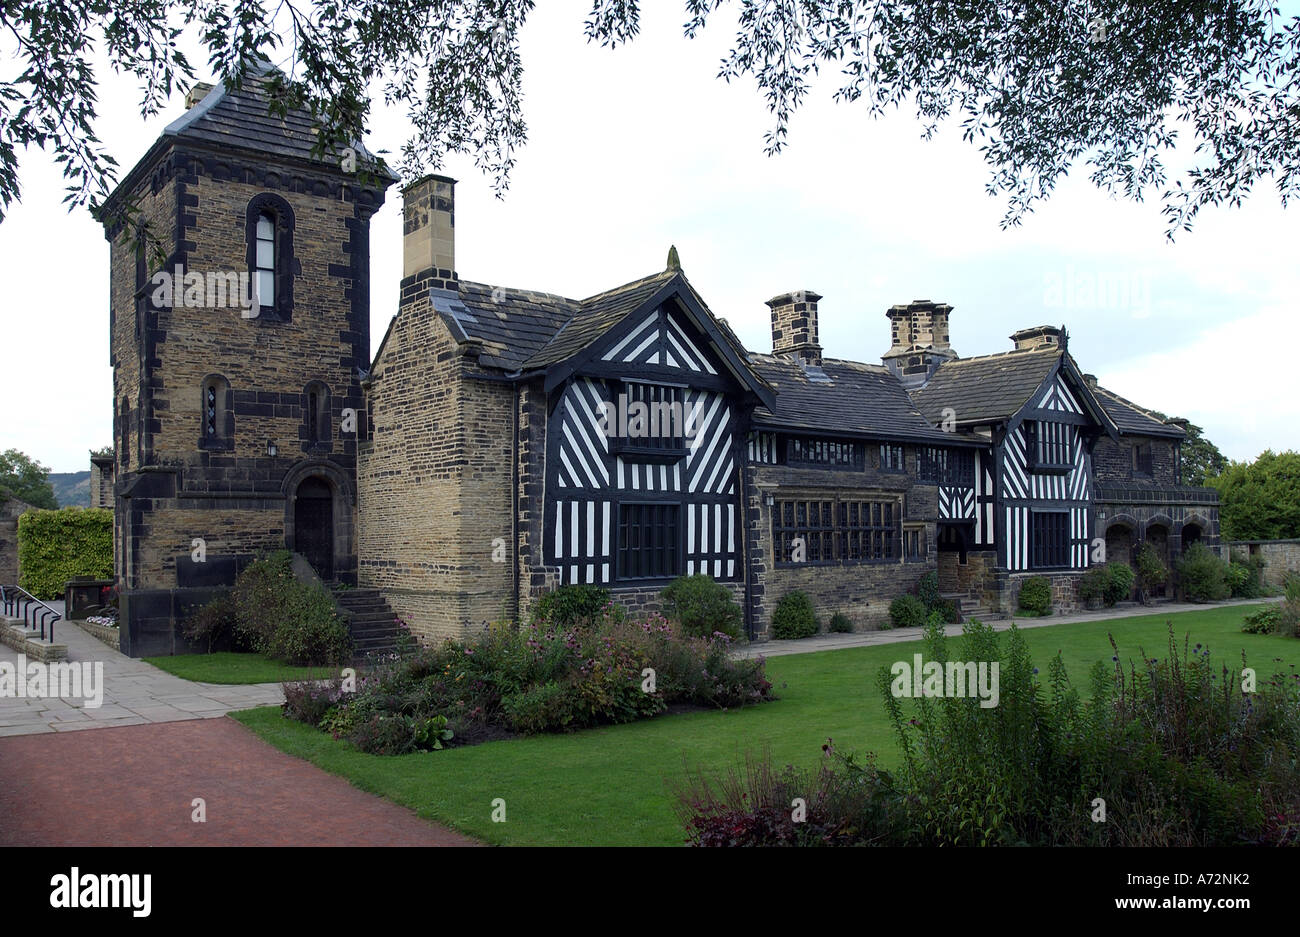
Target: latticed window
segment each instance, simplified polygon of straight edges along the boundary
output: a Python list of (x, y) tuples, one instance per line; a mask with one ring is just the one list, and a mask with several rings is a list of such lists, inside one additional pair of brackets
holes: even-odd
[(772, 519), (775, 560), (780, 565), (797, 565), (801, 563), (864, 562), (891, 560), (897, 557), (900, 507), (894, 500), (876, 501), (837, 497), (829, 499), (784, 499), (774, 503)]
[(1153, 476), (1153, 463), (1152, 448), (1150, 443), (1140, 443), (1133, 446), (1134, 463), (1134, 473), (1141, 476), (1149, 477)]
[(230, 408), (230, 386), (228, 381), (220, 375), (210, 375), (202, 381), (200, 402), (201, 406), (201, 422), (199, 447), (205, 449), (230, 449), (233, 445), (233, 418)]
[(827, 439), (790, 438), (787, 447), (787, 464), (794, 465), (837, 467), (857, 469), (863, 467), (864, 451), (862, 444), (853, 442)]
[(1024, 433), (1026, 444), (1026, 460), (1029, 468), (1036, 470), (1068, 470), (1072, 465), (1070, 451), (1073, 439), (1073, 428), (1067, 424), (1048, 421), (1025, 421), (1024, 426)]
[(636, 455), (673, 457), (684, 455), (687, 447), (688, 431), (693, 435), (697, 428), (686, 425), (692, 416), (687, 407), (684, 387), (635, 381), (626, 381), (613, 385), (621, 391), (613, 413), (607, 413), (606, 418), (610, 423), (612, 450)]
[(884, 471), (900, 472), (905, 471), (904, 449), (902, 445), (881, 443), (879, 454), (880, 469)]
[(679, 531), (680, 505), (665, 503), (622, 503), (619, 508), (618, 553), (618, 579), (652, 579), (676, 577), (682, 573), (679, 543)]
[(217, 437), (217, 398), (219, 392), (215, 382), (209, 381), (204, 387), (204, 434), (207, 439), (216, 441)]
[(1034, 511), (1031, 516), (1031, 567), (1036, 569), (1065, 567), (1069, 565), (1069, 512), (1054, 512)]

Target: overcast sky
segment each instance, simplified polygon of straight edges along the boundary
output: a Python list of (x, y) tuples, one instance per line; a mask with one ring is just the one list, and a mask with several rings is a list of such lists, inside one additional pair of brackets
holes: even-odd
[[(670, 243), (677, 245), (685, 272), (717, 316), (725, 317), (752, 351), (770, 350), (768, 297), (798, 288), (821, 292), (821, 339), (826, 355), (877, 363), (890, 344), (886, 307), (920, 298), (950, 303), (952, 345), (963, 357), (1007, 350), (1011, 331), (1043, 323), (1067, 325), (1078, 364), (1120, 395), (1200, 424), (1230, 459), (1250, 459), (1266, 448), (1300, 448), (1295, 350), (1299, 346), (1296, 213), (1283, 211), (1272, 187), (1260, 188), (1243, 208), (1204, 210), (1193, 232), (1167, 243), (1158, 204), (1114, 201), (1088, 183), (1083, 167), (1018, 229), (999, 229), (1005, 203), (984, 193), (988, 172), (976, 147), (962, 142), (956, 125), (924, 143), (918, 122), (906, 111), (873, 123), (860, 106), (834, 104), (824, 92), (796, 115), (787, 152), (765, 157), (761, 142), (772, 121), (752, 83), (725, 84), (714, 77), (732, 34), (721, 19), (696, 41), (682, 39), (680, 3), (654, 3), (634, 44), (614, 51), (587, 45), (581, 33), (588, 0), (549, 0), (533, 13), (522, 38), (529, 142), (520, 154), (509, 193), (501, 201), (467, 159), (452, 161), (443, 170), (456, 178), (457, 269), (464, 279), (583, 297), (663, 268)], [(87, 449), (111, 443), (112, 385), (108, 357), (108, 246), (84, 208), (69, 214), (61, 204), (64, 183), (47, 155), (30, 151), (22, 163), (23, 200), (0, 226), (0, 261), (7, 286), (0, 337), (0, 450), (17, 447), (58, 473), (88, 468)], [(133, 165), (184, 106), (180, 98), (163, 118), (141, 121), (134, 81), (106, 76), (100, 94), (100, 136), (125, 169)], [(401, 266), (400, 194), (395, 186), (372, 224), (372, 351), (395, 311)], [(397, 154), (407, 134), (401, 111), (378, 108), (368, 144)]]

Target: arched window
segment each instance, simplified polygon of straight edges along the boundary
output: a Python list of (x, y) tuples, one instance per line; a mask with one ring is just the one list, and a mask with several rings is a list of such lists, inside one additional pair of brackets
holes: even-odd
[(331, 409), (329, 387), (321, 381), (311, 381), (304, 389), (302, 438), (307, 447), (317, 446), (323, 444), (327, 446), (332, 440)]
[(198, 448), (209, 450), (226, 450), (233, 449), (234, 432), (234, 422), (229, 381), (219, 374), (213, 374), (204, 378), (201, 388), (201, 433)]
[(274, 310), (276, 303), (276, 268), (275, 217), (269, 212), (263, 212), (259, 215), (256, 226), (255, 273), (254, 281), (260, 306), (264, 309)]
[(246, 213), (247, 262), (250, 280), (249, 289), (257, 294), (258, 306), (248, 318), (276, 321), (290, 321), (292, 314), (292, 290), (294, 277), (298, 271), (293, 249), (295, 220), (292, 208), (285, 199), (272, 193), (262, 193), (249, 200)]

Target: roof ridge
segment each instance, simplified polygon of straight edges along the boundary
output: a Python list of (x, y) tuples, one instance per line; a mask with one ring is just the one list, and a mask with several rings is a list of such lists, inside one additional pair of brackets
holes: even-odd
[(503, 286), (499, 284), (489, 284), (478, 281), (468, 280), (462, 278), (458, 282), (461, 287), (479, 287), (490, 293), (499, 289), (510, 293), (514, 293), (522, 296), (535, 297), (556, 300), (576, 306), (580, 305), (581, 301), (563, 295), (517, 287)]
[(1092, 388), (1103, 393), (1146, 416), (1154, 421), (1163, 425), (1170, 425), (1155, 412), (1150, 410), (1123, 396), (1109, 389), (1104, 387), (1098, 383)]
[(669, 278), (679, 275), (681, 271), (668, 269), (657, 272), (592, 295), (578, 301), (579, 305), (583, 306), (619, 292), (639, 286), (658, 278)]

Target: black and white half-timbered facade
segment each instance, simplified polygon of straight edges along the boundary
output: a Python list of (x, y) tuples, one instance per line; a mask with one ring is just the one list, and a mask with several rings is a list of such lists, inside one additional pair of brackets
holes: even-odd
[(659, 590), (678, 576), (704, 574), (726, 585), (743, 607), (750, 636), (765, 637), (776, 602), (795, 588), (807, 592), (822, 616), (842, 611), (860, 628), (887, 617), (890, 602), (937, 569), (941, 591), (991, 612), (1014, 608), (1019, 585), (1030, 575), (1048, 576), (1062, 608), (1073, 604), (1077, 577), (1111, 550), (1129, 556), (1138, 542), (1151, 538), (1172, 560), (1185, 538), (1217, 540), (1217, 511), (1200, 489), (1181, 488), (1176, 470), (1183, 429), (1099, 387), (1075, 365), (1064, 330), (1043, 325), (1014, 334), (1009, 352), (962, 359), (949, 344), (949, 306), (921, 300), (887, 310), (892, 342), (879, 365), (825, 357), (818, 336), (818, 295), (805, 289), (771, 299), (772, 351), (749, 352), (689, 284), (674, 251), (657, 274), (581, 300), (461, 280), (455, 271), (452, 180), (432, 176), (407, 188), (403, 301), (364, 382), (368, 421), (358, 463), (358, 571), (360, 584), (380, 589), (421, 635), (453, 634), (486, 621), (524, 617), (538, 594), (567, 583), (605, 586), (625, 607), (656, 608)]
[[(261, 284), (261, 311), (171, 303), (146, 289), (146, 266), (119, 224), (110, 224), (114, 422), (113, 504), (125, 651), (168, 654), (186, 645), (179, 624), (260, 551), (287, 546), (329, 580), (375, 589), (422, 639), (461, 635), (485, 622), (526, 619), (537, 596), (566, 583), (604, 586), (628, 608), (656, 609), (662, 587), (681, 575), (706, 575), (723, 584), (743, 607), (750, 637), (765, 637), (777, 601), (796, 588), (808, 593), (823, 620), (840, 611), (860, 628), (886, 618), (890, 602), (934, 569), (943, 592), (993, 611), (1014, 607), (1019, 583), (1032, 574), (1051, 577), (1060, 607), (1072, 605), (1078, 575), (1101, 557), (1124, 561), (1146, 542), (1170, 561), (1192, 540), (1218, 544), (1217, 495), (1181, 484), (1182, 427), (1100, 386), (1076, 368), (1063, 329), (1042, 326), (1015, 333), (1011, 351), (964, 359), (950, 346), (949, 305), (921, 300), (886, 310), (891, 344), (877, 364), (823, 356), (818, 327), (819, 294), (803, 289), (770, 299), (771, 349), (750, 352), (689, 283), (673, 250), (662, 271), (582, 300), (462, 279), (456, 270), (454, 180), (429, 175), (404, 187), (403, 274), (398, 308), (375, 354), (369, 355), (369, 224), (395, 178), (383, 173), (368, 182), (315, 153), (311, 115), (297, 109), (268, 124), (266, 73), (239, 90), (194, 88), (188, 113), (172, 124), (126, 178), (116, 199), (140, 200), (145, 217), (177, 235), (166, 268), (201, 277), (228, 270)], [(195, 537), (207, 541), (207, 562), (190, 559)]]

